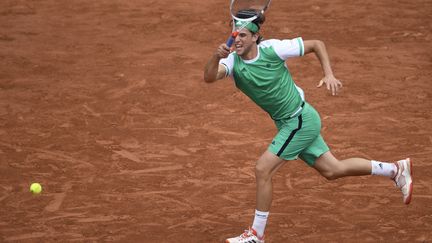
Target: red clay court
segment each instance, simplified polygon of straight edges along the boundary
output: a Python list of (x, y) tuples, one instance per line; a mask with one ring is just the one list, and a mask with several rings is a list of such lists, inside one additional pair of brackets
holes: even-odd
[[(208, 85), (202, 79), (204, 65), (215, 50), (229, 35), (229, 0), (204, 0), (156, 1), (152, 0), (46, 1), (2, 0), (0, 7), (0, 242), (220, 242), (241, 232), (252, 223), (255, 201), (254, 164), (276, 133), (276, 129), (269, 117), (238, 91), (229, 79)], [(273, 0), (262, 32), (265, 38), (289, 38), (320, 39), (326, 43), (336, 77), (345, 84), (340, 96), (332, 97), (326, 90), (314, 88), (322, 77), (318, 60), (312, 55), (287, 62), (297, 84), (305, 90), (307, 99), (321, 114), (323, 125), (322, 133), (335, 155), (341, 158), (356, 156), (391, 161), (410, 157), (414, 163), (414, 191), (412, 203), (405, 207), (400, 193), (389, 179), (374, 177), (357, 177), (328, 182), (300, 161), (290, 162), (278, 173), (274, 181), (274, 200), (266, 233), (268, 242), (432, 242), (432, 115), (432, 0), (394, 1), (295, 1)], [(29, 193), (30, 182), (42, 183), (43, 193), (36, 196)]]

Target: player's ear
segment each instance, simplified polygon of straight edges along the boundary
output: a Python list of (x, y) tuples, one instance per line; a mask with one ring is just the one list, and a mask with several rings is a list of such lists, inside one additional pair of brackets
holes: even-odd
[(258, 32), (256, 33), (252, 33), (252, 41), (255, 42), (258, 40), (259, 36), (260, 36)]

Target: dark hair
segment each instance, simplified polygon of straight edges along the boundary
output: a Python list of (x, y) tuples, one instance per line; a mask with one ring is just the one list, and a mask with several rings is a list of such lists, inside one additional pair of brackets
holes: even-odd
[[(261, 13), (257, 13), (256, 10), (252, 9), (247, 9), (243, 10), (239, 10), (236, 14), (236, 17), (244, 19), (250, 18), (256, 16), (258, 17), (254, 20), (251, 22), (258, 26), (258, 31), (260, 30), (261, 26), (265, 21), (265, 16)], [(256, 42), (258, 45), (263, 39), (263, 38), (260, 34)], [(252, 32), (252, 34), (257, 34), (256, 32)]]

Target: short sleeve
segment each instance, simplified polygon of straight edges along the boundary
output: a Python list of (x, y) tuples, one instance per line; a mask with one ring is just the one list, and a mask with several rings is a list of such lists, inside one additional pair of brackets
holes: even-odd
[(273, 48), (277, 55), (283, 60), (285, 60), (292, 57), (296, 57), (303, 56), (304, 54), (304, 45), (303, 41), (301, 37), (297, 37), (299, 38), (280, 40), (273, 39), (267, 41)]
[(233, 53), (232, 53), (226, 58), (224, 58), (219, 61), (219, 64), (224, 65), (226, 69), (226, 77), (231, 76), (233, 75), (234, 57)]

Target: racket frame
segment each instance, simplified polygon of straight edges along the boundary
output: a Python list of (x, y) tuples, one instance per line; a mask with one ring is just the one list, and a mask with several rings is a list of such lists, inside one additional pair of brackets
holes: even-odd
[[(241, 30), (245, 28), (249, 23), (257, 19), (260, 14), (262, 15), (266, 11), (269, 6), (271, 2), (271, 0), (269, 0), (262, 10), (257, 9), (256, 15), (246, 19), (239, 18), (235, 16), (232, 11), (233, 4), (236, 0), (231, 0), (230, 9), (230, 11), (232, 19), (233, 29), (231, 34), (226, 43), (226, 44), (230, 49), (235, 39)], [(240, 21), (244, 22), (240, 27), (236, 27), (235, 25), (235, 21)]]

